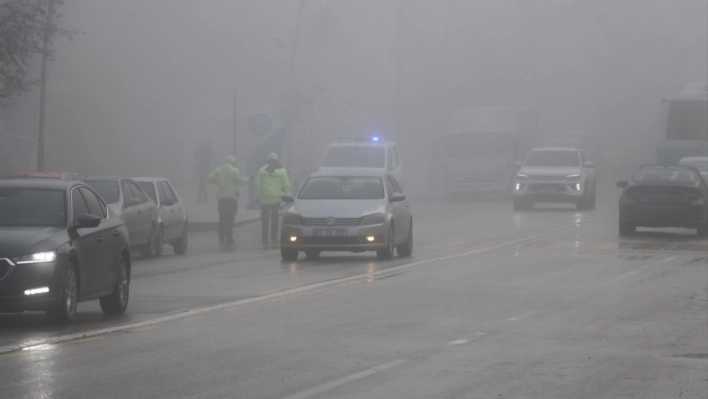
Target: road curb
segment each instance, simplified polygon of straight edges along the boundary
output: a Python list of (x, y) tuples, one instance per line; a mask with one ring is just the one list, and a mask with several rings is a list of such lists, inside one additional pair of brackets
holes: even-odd
[[(198, 222), (190, 221), (188, 225), (187, 232), (205, 232), (218, 231), (219, 227), (219, 222)], [(234, 226), (237, 227), (243, 226), (255, 223), (260, 221), (260, 216), (246, 219), (239, 220), (235, 222)]]

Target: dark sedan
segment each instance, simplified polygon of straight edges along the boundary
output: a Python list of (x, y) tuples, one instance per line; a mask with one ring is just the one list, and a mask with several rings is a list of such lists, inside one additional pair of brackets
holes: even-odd
[(130, 249), (127, 229), (123, 221), (112, 213), (96, 193), (84, 183), (76, 180), (44, 179), (0, 179), (0, 312), (44, 311), (53, 323), (69, 323), (74, 316), (78, 302), (98, 299), (105, 314), (123, 314), (128, 305), (130, 274)]
[(649, 166), (638, 169), (629, 181), (619, 181), (616, 186), (624, 189), (619, 206), (619, 235), (629, 235), (634, 233), (637, 227), (673, 227), (696, 228), (699, 236), (705, 236), (708, 231), (708, 188), (705, 181), (695, 168), (679, 166)]

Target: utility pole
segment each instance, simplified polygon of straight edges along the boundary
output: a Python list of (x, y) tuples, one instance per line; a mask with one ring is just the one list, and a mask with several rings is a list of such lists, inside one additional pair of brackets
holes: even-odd
[[(298, 45), (301, 25), (304, 14), (306, 8), (307, 0), (300, 0), (299, 6), (296, 19), (295, 31), (291, 48), (290, 60), (288, 78), (288, 91), (293, 99), (298, 102), (300, 100), (291, 94), (294, 93), (294, 78), (298, 49)], [(294, 124), (292, 120), (293, 112), (289, 112), (289, 126), (287, 142), (287, 168), (292, 175), (293, 172), (293, 152)]]
[(238, 159), (237, 154), (237, 137), (238, 133), (237, 126), (238, 121), (237, 102), (237, 91), (234, 87), (233, 92), (233, 146), (232, 155)]
[(37, 171), (44, 171), (45, 165), (44, 153), (45, 151), (45, 122), (46, 100), (47, 72), (50, 49), (49, 50), (52, 31), (53, 20), (55, 9), (55, 5), (54, 0), (49, 0), (47, 13), (44, 26), (42, 57), (40, 84), (40, 105), (39, 130), (37, 148)]
[(395, 94), (395, 139), (400, 142), (402, 140), (403, 98), (403, 93), (404, 61), (403, 63), (404, 55), (404, 4), (406, 0), (399, 0), (398, 14), (397, 45), (396, 59)]

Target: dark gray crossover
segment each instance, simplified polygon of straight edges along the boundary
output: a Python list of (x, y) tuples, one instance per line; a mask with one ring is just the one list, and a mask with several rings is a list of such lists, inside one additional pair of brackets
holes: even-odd
[(696, 228), (699, 236), (704, 236), (708, 231), (708, 188), (705, 181), (696, 168), (680, 166), (652, 166), (639, 168), (629, 181), (619, 181), (616, 185), (624, 190), (620, 200), (619, 209), (619, 232), (622, 236), (635, 233), (637, 227), (673, 227)]
[(0, 313), (32, 311), (44, 311), (53, 323), (68, 323), (73, 318), (78, 302), (98, 299), (105, 314), (123, 314), (128, 304), (131, 261), (128, 231), (123, 221), (114, 214), (91, 188), (79, 180), (36, 179), (0, 179)]

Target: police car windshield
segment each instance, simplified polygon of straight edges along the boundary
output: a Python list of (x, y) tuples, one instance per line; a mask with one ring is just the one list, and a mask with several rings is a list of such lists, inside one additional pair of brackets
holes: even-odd
[(372, 146), (333, 146), (328, 149), (321, 166), (324, 167), (352, 167), (375, 168), (386, 168), (385, 152), (385, 148)]
[(331, 177), (313, 177), (307, 180), (297, 199), (337, 200), (361, 200), (384, 199), (384, 191), (382, 179), (378, 177)]

